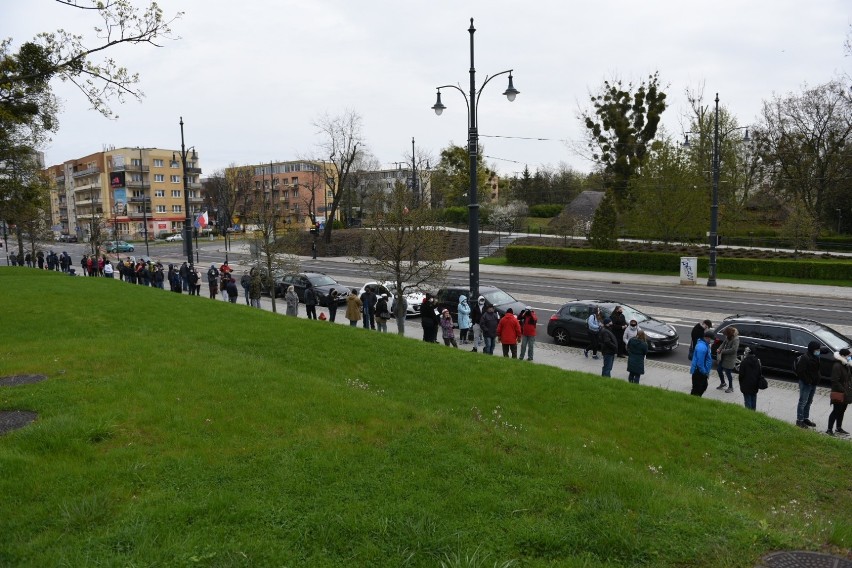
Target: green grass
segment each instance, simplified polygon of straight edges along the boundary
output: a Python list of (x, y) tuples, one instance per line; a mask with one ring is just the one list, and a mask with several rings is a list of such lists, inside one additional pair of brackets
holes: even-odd
[(34, 424), (0, 437), (0, 565), (29, 566), (441, 566), (753, 566), (762, 553), (782, 549), (848, 551), (852, 544), (852, 453), (848, 442), (815, 435), (735, 406), (579, 373), (471, 354), (398, 337), (278, 315), (249, 308), (100, 279), (74, 278), (26, 269), (1, 268), (3, 328), (0, 375), (42, 373), (50, 379), (34, 385), (0, 388), (0, 409), (34, 410), (40, 417)]
[[(523, 264), (525, 265), (509, 264), (505, 256), (489, 257), (480, 259), (480, 263), (496, 266), (526, 266), (532, 268), (541, 268), (545, 269), (587, 271), (617, 274), (641, 274), (667, 276), (677, 276), (678, 274), (671, 271), (666, 271), (646, 269), (610, 269), (603, 267), (592, 268), (571, 266)], [(739, 281), (758, 281), (797, 284), (809, 284), (848, 287), (852, 286), (852, 281), (846, 280), (833, 280), (813, 279), (805, 281), (798, 278), (789, 278), (778, 276), (762, 276), (735, 274), (718, 273), (717, 278)], [(707, 273), (699, 273), (698, 278), (707, 278)], [(823, 262), (821, 258), (813, 262)]]

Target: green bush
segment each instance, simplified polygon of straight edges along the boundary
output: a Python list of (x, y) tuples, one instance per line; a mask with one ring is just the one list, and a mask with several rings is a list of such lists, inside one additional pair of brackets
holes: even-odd
[(542, 204), (538, 205), (534, 205), (529, 208), (529, 216), (534, 217), (550, 218), (555, 217), (564, 209), (564, 205), (556, 204)]
[(457, 207), (450, 207), (436, 211), (436, 216), (438, 220), (448, 223), (455, 224), (466, 224), (468, 221), (468, 208), (459, 206)]
[[(599, 269), (614, 270), (623, 269), (678, 273), (681, 255), (667, 253), (522, 246), (510, 246), (505, 249), (508, 264), (549, 266), (564, 266), (588, 269)], [(812, 280), (852, 280), (852, 262), (800, 261), (790, 260), (732, 258), (717, 258), (718, 273), (755, 276), (772, 276)], [(705, 257), (698, 257), (698, 273), (707, 274), (709, 260)]]

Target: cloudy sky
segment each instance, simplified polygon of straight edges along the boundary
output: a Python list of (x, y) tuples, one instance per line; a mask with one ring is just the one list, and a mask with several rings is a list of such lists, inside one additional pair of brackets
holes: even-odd
[[(843, 44), (852, 29), (852, 7), (847, 0), (720, 0), (715, 2), (599, 0), (595, 2), (556, 0), (433, 0), (425, 3), (402, 0), (159, 0), (166, 16), (185, 12), (172, 26), (178, 41), (163, 41), (163, 47), (137, 46), (109, 52), (141, 77), (145, 99), (114, 106), (119, 118), (111, 121), (90, 110), (82, 95), (60, 82), (55, 87), (64, 103), (60, 129), (45, 152), (48, 165), (98, 151), (107, 146), (180, 147), (179, 117), (183, 115), (187, 146), (197, 146), (205, 175), (228, 165), (319, 156), (316, 119), (353, 110), (362, 117), (365, 141), (385, 167), (410, 157), (412, 136), (418, 148), (437, 156), (450, 143), (465, 144), (467, 134), (465, 102), (457, 90), (444, 90), (445, 113), (437, 118), (431, 109), (437, 85), (458, 84), (469, 90), (469, 19), (474, 16), (477, 80), (513, 67), (518, 98), (511, 104), (501, 95), (507, 84), (500, 76), (486, 86), (479, 105), (481, 139), (489, 163), (504, 175), (563, 163), (585, 172), (592, 167), (575, 149), (583, 147), (583, 130), (577, 116), (606, 78), (639, 81), (658, 70), (670, 100), (663, 123), (671, 133), (682, 133), (686, 110), (685, 90), (703, 90), (708, 105), (716, 93), (742, 125), (753, 123), (765, 100), (852, 73), (852, 58), (845, 55)], [(1, 0), (0, 37), (13, 37), (16, 45), (42, 31), (62, 28), (91, 36), (97, 15), (64, 7), (53, 0)]]

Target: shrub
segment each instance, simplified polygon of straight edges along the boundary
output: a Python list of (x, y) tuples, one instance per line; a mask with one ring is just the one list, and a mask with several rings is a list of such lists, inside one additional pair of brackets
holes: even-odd
[(533, 217), (549, 218), (556, 217), (564, 209), (564, 205), (556, 204), (542, 204), (538, 205), (534, 205), (529, 208), (529, 215)]

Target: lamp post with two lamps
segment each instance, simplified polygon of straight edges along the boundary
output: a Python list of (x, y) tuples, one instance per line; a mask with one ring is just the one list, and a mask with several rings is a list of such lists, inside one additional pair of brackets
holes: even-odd
[[(193, 162), (197, 160), (197, 154), (193, 145), (190, 149), (185, 148), (184, 135), (184, 122), (180, 116), (181, 146), (180, 156), (182, 163), (185, 215), (184, 228), (183, 235), (188, 266), (193, 264), (192, 253), (193, 253), (192, 240), (192, 233), (193, 221), (190, 209), (189, 194), (189, 188), (187, 168), (187, 154), (188, 150), (192, 150), (192, 158)], [(173, 161), (176, 159), (173, 153)]]
[(470, 161), (469, 218), (469, 253), (470, 293), (472, 298), (478, 297), (479, 291), (479, 206), (477, 196), (478, 127), (478, 108), (479, 98), (483, 90), (490, 80), (500, 75), (509, 74), (508, 88), (503, 93), (511, 103), (520, 92), (513, 87), (513, 69), (502, 71), (491, 76), (487, 76), (481, 86), (477, 90), (476, 83), (474, 61), (474, 36), (475, 30), (472, 17), (468, 31), (470, 36), (470, 89), (468, 95), (458, 85), (445, 85), (437, 87), (437, 101), (431, 108), (440, 116), (447, 107), (441, 103), (441, 88), (453, 88), (459, 91), (464, 98), (467, 106), (468, 122), (468, 153)]
[[(712, 168), (712, 196), (709, 241), (710, 249), (709, 258), (707, 287), (713, 287), (717, 286), (717, 248), (719, 243), (718, 226), (718, 218), (719, 200), (718, 195), (720, 172), (720, 150), (719, 145), (720, 141), (719, 122), (719, 96), (716, 92), (715, 103)], [(720, 135), (724, 137), (737, 130), (745, 130), (743, 141), (750, 142), (747, 126), (730, 128)], [(690, 147), (689, 140), (687, 134), (683, 147)]]

